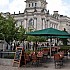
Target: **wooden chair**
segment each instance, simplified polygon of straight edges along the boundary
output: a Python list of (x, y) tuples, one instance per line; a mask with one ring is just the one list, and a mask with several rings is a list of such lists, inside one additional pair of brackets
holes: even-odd
[(40, 51), (37, 53), (37, 59), (39, 63), (42, 63), (43, 53), (44, 52)]
[(46, 62), (49, 54), (49, 49), (43, 49), (43, 62)]
[(43, 55), (48, 55), (49, 51), (49, 49), (43, 49)]
[(31, 56), (32, 61), (32, 65), (37, 63), (37, 57), (36, 53), (33, 53)]
[(27, 62), (29, 62), (30, 61), (29, 54), (25, 53), (24, 56), (24, 63), (26, 66)]
[(60, 69), (63, 64), (63, 60), (61, 59), (59, 54), (54, 54), (54, 58), (55, 68), (57, 68), (58, 66)]

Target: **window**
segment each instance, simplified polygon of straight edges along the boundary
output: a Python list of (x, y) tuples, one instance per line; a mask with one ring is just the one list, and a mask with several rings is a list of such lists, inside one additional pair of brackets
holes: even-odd
[(29, 6), (30, 8), (30, 3)]
[(29, 25), (28, 23), (29, 28), (34, 28), (34, 20), (31, 18), (29, 21)]
[(33, 4), (32, 2), (32, 6), (33, 8)]
[(37, 3), (35, 3), (35, 8), (37, 5)]

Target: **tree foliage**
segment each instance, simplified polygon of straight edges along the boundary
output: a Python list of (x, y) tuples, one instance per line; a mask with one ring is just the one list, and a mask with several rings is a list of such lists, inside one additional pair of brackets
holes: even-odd
[(25, 34), (25, 30), (23, 26), (19, 26), (17, 29), (17, 31), (15, 37), (16, 40), (22, 41), (27, 37), (23, 34)]
[(20, 41), (24, 39), (25, 39), (25, 34), (24, 36), (25, 32), (25, 28), (24, 30), (23, 26), (17, 27), (19, 28), (15, 27), (16, 22), (13, 18), (13, 17), (10, 16), (12, 15), (8, 15), (5, 19), (2, 15), (1, 17), (1, 13), (0, 15), (0, 39), (5, 39), (7, 42), (12, 41), (14, 40), (12, 39), (20, 40)]
[[(3, 37), (2, 35), (3, 39), (5, 39), (7, 41), (13, 40), (13, 37), (14, 39), (16, 29), (15, 26), (16, 21), (9, 15), (7, 18), (4, 18), (4, 17), (0, 15), (0, 36), (2, 33)], [(0, 37), (0, 39), (1, 39), (1, 38)]]
[(45, 37), (35, 36), (28, 36), (27, 39), (27, 41), (33, 41), (33, 42), (37, 41), (42, 42), (46, 41), (46, 38)]
[[(63, 45), (65, 45), (66, 46), (68, 41), (67, 38), (61, 38), (61, 39), (63, 43)], [(64, 27), (64, 30), (62, 30), (68, 33)]]

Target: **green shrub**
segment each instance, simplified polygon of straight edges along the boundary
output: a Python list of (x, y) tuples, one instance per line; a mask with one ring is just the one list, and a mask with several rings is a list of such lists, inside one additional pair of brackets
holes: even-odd
[(4, 55), (4, 58), (10, 59), (14, 59), (14, 55), (16, 54), (10, 54), (8, 55)]
[(61, 46), (60, 49), (70, 49), (70, 46)]

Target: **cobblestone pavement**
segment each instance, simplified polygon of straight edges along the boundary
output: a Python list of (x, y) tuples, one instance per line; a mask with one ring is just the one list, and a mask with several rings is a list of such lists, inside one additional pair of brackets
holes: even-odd
[(31, 67), (27, 68), (21, 67), (22, 68), (8, 66), (0, 66), (0, 70), (70, 70), (70, 66), (68, 69), (68, 67), (64, 68), (66, 67), (59, 69), (54, 69), (56, 68), (49, 66), (51, 67), (46, 68), (42, 67), (35, 67), (37, 68), (33, 67), (35, 68), (29, 68)]
[(0, 70), (70, 70), (70, 60), (66, 59), (68, 60), (64, 61), (64, 63), (63, 67), (59, 69), (55, 69), (54, 62), (46, 62), (43, 66), (35, 67), (37, 66), (33, 67), (18, 67), (20, 68), (11, 66), (6, 66), (0, 65)]
[(70, 70), (70, 63), (63, 64), (65, 65), (60, 69), (55, 69), (54, 64), (50, 63), (45, 65), (47, 66), (45, 67), (46, 66), (42, 67), (21, 67), (17, 68), (19, 67), (6, 66), (0, 65), (0, 70)]

